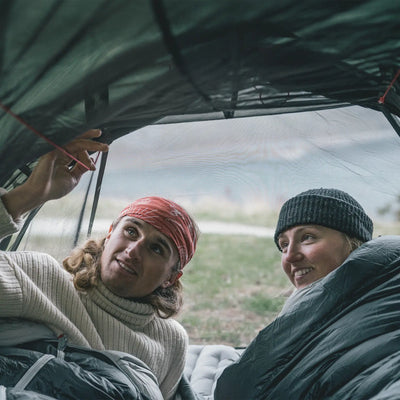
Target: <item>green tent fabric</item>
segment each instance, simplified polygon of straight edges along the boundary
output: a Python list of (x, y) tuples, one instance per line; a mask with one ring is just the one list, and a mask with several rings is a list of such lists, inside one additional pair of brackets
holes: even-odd
[[(180, 0), (113, 0), (63, 0), (1, 0), (0, 27), (0, 158), (0, 185), (9, 187), (24, 179), (23, 170), (49, 149), (50, 145), (31, 131), (22, 121), (57, 144), (63, 144), (90, 127), (101, 127), (104, 133), (102, 140), (110, 143), (118, 137), (165, 118), (181, 121), (189, 119), (226, 118), (320, 109), (355, 104), (400, 116), (399, 81), (388, 91), (383, 105), (378, 100), (385, 93), (400, 67), (400, 3), (389, 0), (373, 0), (321, 3), (315, 0), (298, 1)], [(11, 117), (11, 112), (22, 120)]]

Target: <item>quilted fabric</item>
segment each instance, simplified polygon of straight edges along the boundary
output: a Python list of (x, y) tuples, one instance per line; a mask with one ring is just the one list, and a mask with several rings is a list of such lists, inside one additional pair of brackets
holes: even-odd
[(189, 381), (193, 391), (205, 399), (212, 399), (215, 383), (217, 379), (226, 367), (239, 359), (243, 350), (224, 345), (190, 345), (188, 353), (186, 365), (184, 373)]

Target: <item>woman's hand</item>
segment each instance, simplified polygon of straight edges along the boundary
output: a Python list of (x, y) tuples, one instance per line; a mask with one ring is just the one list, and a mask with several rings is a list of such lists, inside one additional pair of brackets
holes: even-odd
[(43, 204), (49, 200), (61, 198), (73, 190), (79, 182), (83, 174), (89, 170), (95, 170), (94, 164), (88, 152), (104, 151), (108, 151), (108, 145), (91, 140), (101, 135), (101, 130), (90, 130), (72, 141), (63, 147), (66, 151), (73, 156), (88, 168), (72, 160), (68, 155), (57, 149), (50, 152), (41, 157), (38, 163), (25, 183), (2, 196), (2, 200), (8, 211), (15, 220), (27, 212)]

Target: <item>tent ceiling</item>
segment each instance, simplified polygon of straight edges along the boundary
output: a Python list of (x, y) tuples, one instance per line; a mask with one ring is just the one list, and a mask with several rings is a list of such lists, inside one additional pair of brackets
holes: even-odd
[[(315, 0), (296, 1), (178, 0), (113, 0), (62, 1), (38, 0), (28, 6), (27, 0), (2, 0), (0, 18), (0, 102), (36, 130), (58, 144), (64, 143), (90, 127), (101, 127), (104, 132), (103, 140), (110, 142), (123, 135), (164, 118), (178, 121), (207, 118), (270, 114), (320, 109), (355, 104), (377, 110), (383, 109), (400, 117), (399, 81), (395, 82), (382, 105), (378, 100), (384, 94), (400, 67), (400, 3), (389, 0), (370, 0), (321, 3)], [(49, 149), (49, 145), (5, 111), (0, 111), (0, 158), (0, 184), (4, 185), (16, 171)]]

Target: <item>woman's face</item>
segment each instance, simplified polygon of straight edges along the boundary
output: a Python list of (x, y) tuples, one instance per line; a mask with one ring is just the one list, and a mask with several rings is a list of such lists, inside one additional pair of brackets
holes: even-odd
[(107, 288), (120, 297), (129, 298), (138, 298), (146, 296), (159, 287), (165, 288), (172, 285), (178, 276), (178, 272), (174, 272), (178, 259), (177, 249), (171, 240), (151, 225), (137, 218), (124, 216), (107, 236), (101, 258), (101, 268), (100, 273), (101, 279)]
[(282, 251), (282, 266), (285, 272), (295, 287), (300, 289), (325, 276), (341, 265), (351, 252), (350, 246), (343, 233), (332, 229), (317, 225), (300, 225), (289, 229), (283, 232), (279, 237), (279, 245)]

